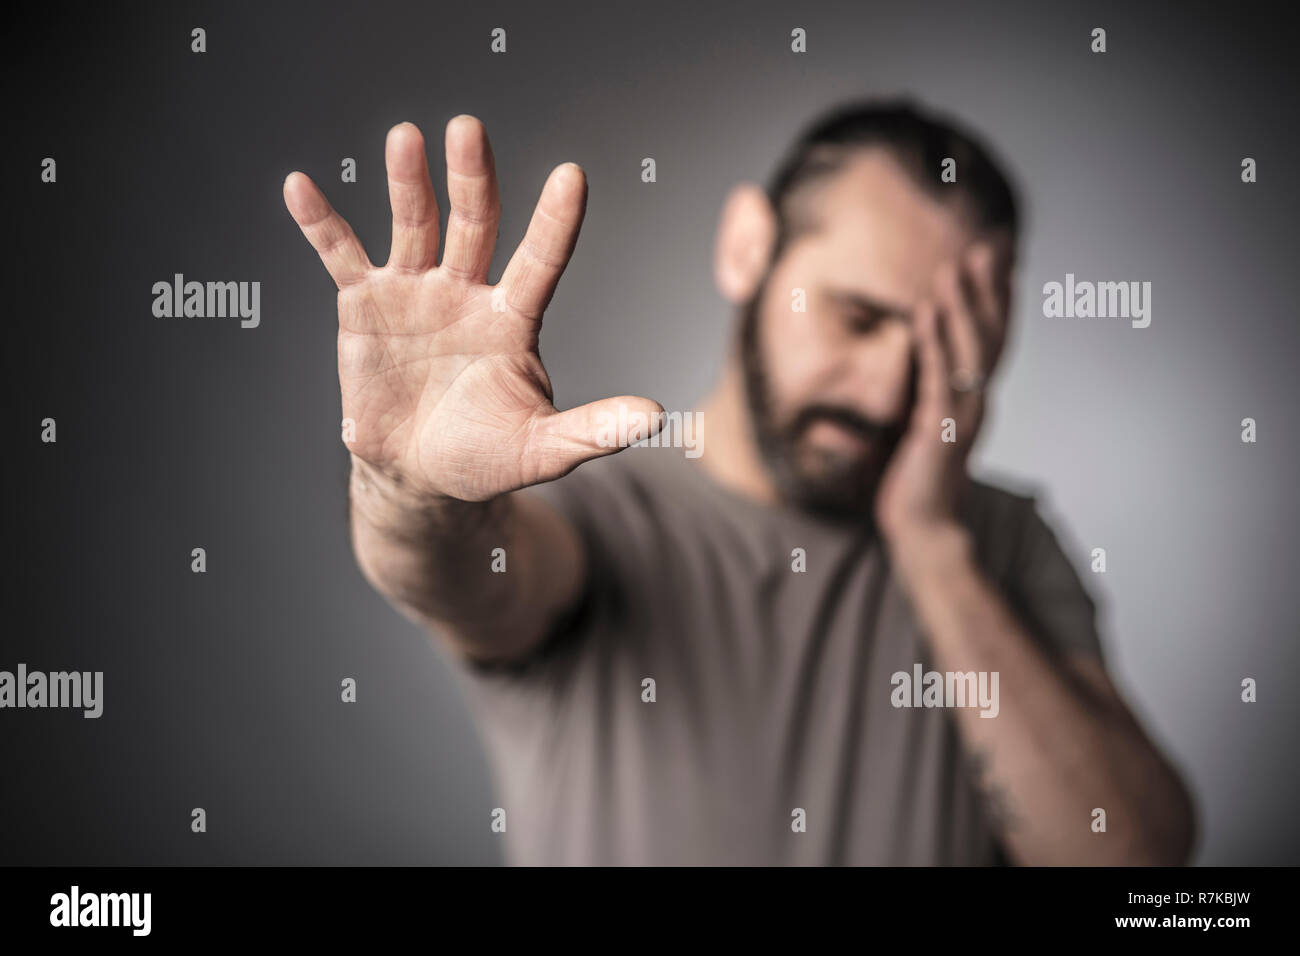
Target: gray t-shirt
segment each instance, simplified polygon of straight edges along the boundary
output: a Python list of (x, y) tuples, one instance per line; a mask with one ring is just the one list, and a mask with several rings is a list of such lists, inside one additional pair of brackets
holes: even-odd
[[(506, 860), (523, 865), (608, 864), (995, 864), (1003, 861), (948, 708), (893, 706), (891, 674), (932, 665), (911, 606), (891, 572), (880, 543), (869, 531), (833, 525), (795, 511), (758, 504), (721, 486), (680, 449), (633, 448), (583, 465), (565, 478), (532, 489), (570, 518), (586, 545), (590, 570), (586, 594), (575, 612), (538, 651), (519, 664), (488, 666), (457, 659), (454, 667), (485, 740), (506, 822)], [(981, 564), (1035, 636), (1051, 651), (1101, 654), (1092, 601), (1032, 499), (978, 481), (967, 516)], [(794, 571), (796, 547), (806, 554), (806, 571)], [(803, 810), (804, 832), (795, 832), (796, 810)], [(654, 701), (647, 703), (645, 679), (653, 679)]]

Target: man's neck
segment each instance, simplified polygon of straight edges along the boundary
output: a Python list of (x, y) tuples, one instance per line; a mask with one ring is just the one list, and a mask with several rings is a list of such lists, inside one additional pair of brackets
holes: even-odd
[(743, 376), (738, 360), (733, 356), (726, 363), (722, 375), (700, 407), (701, 417), (699, 425), (704, 437), (701, 463), (710, 477), (726, 488), (761, 503), (774, 504), (778, 501), (777, 491), (760, 457), (746, 398)]

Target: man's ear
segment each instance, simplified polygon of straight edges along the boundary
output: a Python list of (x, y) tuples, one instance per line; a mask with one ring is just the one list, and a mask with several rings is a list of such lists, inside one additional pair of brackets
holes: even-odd
[(776, 239), (777, 225), (775, 213), (763, 189), (755, 183), (745, 182), (733, 187), (724, 204), (716, 237), (714, 265), (715, 281), (720, 292), (731, 303), (739, 305), (748, 301), (756, 291), (766, 269)]

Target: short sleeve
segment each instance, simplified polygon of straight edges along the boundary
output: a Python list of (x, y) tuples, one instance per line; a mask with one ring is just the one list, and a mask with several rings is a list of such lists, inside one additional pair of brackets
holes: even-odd
[(1097, 603), (1086, 588), (1073, 562), (1062, 547), (1061, 539), (1045, 521), (1035, 499), (1028, 498), (1025, 505), (1022, 528), (1008, 585), (1014, 606), (1036, 638), (1058, 653), (1083, 652), (1102, 660), (1104, 656), (1097, 626)]

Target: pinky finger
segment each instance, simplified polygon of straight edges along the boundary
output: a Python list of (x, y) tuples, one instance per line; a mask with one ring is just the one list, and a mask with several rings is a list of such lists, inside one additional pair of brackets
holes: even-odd
[(347, 222), (332, 208), (319, 188), (304, 173), (292, 172), (284, 183), (284, 197), (287, 208), (306, 238), (317, 252), (330, 275), (340, 289), (360, 281), (372, 267), (365, 250)]

